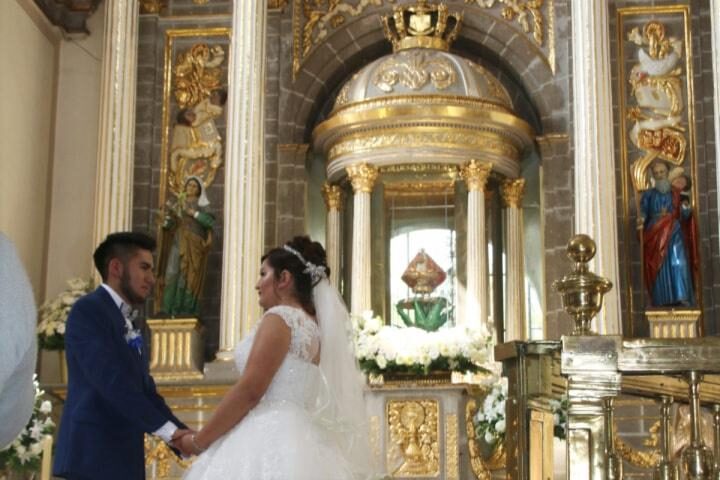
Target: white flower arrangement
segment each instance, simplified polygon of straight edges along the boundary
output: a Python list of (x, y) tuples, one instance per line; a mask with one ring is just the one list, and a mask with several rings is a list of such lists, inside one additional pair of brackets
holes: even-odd
[(36, 374), (34, 378), (35, 398), (33, 411), (28, 423), (13, 442), (0, 452), (0, 471), (7, 468), (13, 471), (22, 472), (39, 471), (41, 462), (42, 450), (42, 442), (45, 436), (50, 435), (54, 432), (55, 425), (50, 417), (52, 412), (52, 405), (50, 401), (42, 399), (45, 392), (39, 388)]
[(490, 391), (485, 398), (482, 405), (478, 410), (474, 417), (475, 434), (477, 439), (483, 440), (486, 444), (491, 446), (502, 440), (504, 436), (506, 428), (506, 414), (505, 410), (508, 388), (507, 377), (500, 377), (494, 384)]
[(67, 282), (68, 288), (53, 299), (48, 300), (40, 306), (39, 315), (39, 322), (37, 329), (40, 348), (51, 350), (64, 350), (64, 337), (67, 318), (72, 306), (78, 298), (90, 292), (94, 289), (94, 282), (90, 279), (74, 278)]
[(478, 372), (487, 370), (485, 366), (489, 358), (488, 352), (491, 344), (491, 338), (484, 329), (465, 326), (446, 327), (430, 332), (414, 327), (400, 327), (388, 326), (378, 317), (373, 317), (372, 312), (367, 312), (359, 317), (353, 317), (353, 323), (356, 357), (362, 370), (370, 374), (401, 373), (427, 374), (434, 371)]
[[(484, 399), (483, 403), (473, 418), (476, 439), (484, 441), (487, 445), (492, 446), (503, 440), (506, 429), (506, 402), (508, 390), (507, 377), (501, 377), (494, 382), (490, 391)], [(566, 435), (568, 402), (567, 396), (562, 396), (559, 400), (553, 399), (549, 401), (554, 420), (554, 436), (560, 439), (565, 439)]]

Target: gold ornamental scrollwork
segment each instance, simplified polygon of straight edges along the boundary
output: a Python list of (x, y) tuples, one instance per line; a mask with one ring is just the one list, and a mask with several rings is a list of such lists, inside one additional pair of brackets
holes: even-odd
[(641, 451), (632, 447), (621, 439), (616, 434), (615, 439), (615, 449), (620, 456), (626, 461), (631, 464), (643, 468), (653, 468), (659, 463), (661, 456), (658, 448), (647, 451)]
[(372, 193), (373, 187), (378, 175), (378, 171), (376, 167), (364, 163), (350, 166), (346, 170), (354, 192)]
[(534, 40), (539, 46), (543, 46), (545, 23), (541, 9), (543, 6), (544, 0), (465, 0), (465, 3), (472, 3), (485, 8), (493, 8), (497, 5), (503, 5), (501, 14), (503, 18), (509, 21), (517, 21), (524, 33), (531, 33)]
[(629, 133), (630, 141), (643, 152), (642, 156), (634, 161), (631, 166), (631, 177), (636, 191), (642, 191), (651, 187), (647, 175), (648, 168), (657, 157), (678, 166), (683, 163), (686, 155), (687, 141), (682, 123), (682, 114), (684, 110), (682, 71), (683, 41), (677, 38), (666, 35), (666, 25), (656, 19), (646, 23), (642, 29), (635, 27), (627, 33), (627, 40), (638, 46), (638, 61), (629, 72), (630, 96), (634, 98), (635, 104), (629, 107), (626, 114), (628, 119), (634, 123)]
[(174, 95), (180, 108), (192, 107), (197, 104), (203, 99), (209, 97), (213, 90), (218, 89), (221, 85), (222, 70), (218, 67), (225, 61), (225, 52), (221, 45), (210, 46), (205, 43), (200, 43), (193, 46), (188, 50), (180, 53), (173, 68), (174, 80)]
[(430, 56), (426, 51), (419, 49), (399, 53), (387, 59), (378, 67), (373, 76), (372, 83), (381, 90), (387, 93), (392, 92), (398, 83), (412, 90), (419, 90), (430, 82), (438, 90), (444, 90), (455, 84), (457, 80), (457, 75), (455, 67), (450, 61), (443, 57)]
[(392, 477), (437, 477), (440, 473), (439, 448), (439, 405), (437, 400), (388, 400), (387, 407), (387, 415), (389, 439), (389, 446), (387, 452), (387, 467)]
[[(531, 36), (534, 44), (538, 48), (538, 52), (554, 75), (556, 71), (555, 35), (554, 28), (555, 15), (554, 10), (554, 0), (465, 0), (465, 4), (473, 4), (488, 10), (501, 6), (501, 18), (508, 22), (517, 22), (522, 32)], [(548, 48), (546, 56), (539, 48)]]
[(525, 188), (525, 179), (520, 178), (516, 179), (507, 179), (502, 183), (501, 190), (501, 194), (505, 204), (507, 207), (516, 208), (520, 208), (521, 206)]
[(337, 0), (294, 0), (293, 9), (293, 78), (299, 71), (303, 61), (307, 56), (312, 48), (327, 37), (331, 29), (336, 29), (346, 23), (347, 19), (360, 16), (369, 6), (383, 6), (384, 0), (361, 0), (353, 2)]
[(322, 193), (326, 206), (329, 211), (338, 211), (341, 209), (342, 201), (342, 189), (337, 185), (332, 185), (326, 182), (322, 185)]
[(475, 159), (472, 159), (460, 168), (460, 176), (466, 183), (469, 191), (484, 191), (488, 178), (492, 169), (492, 164), (487, 162), (481, 162)]

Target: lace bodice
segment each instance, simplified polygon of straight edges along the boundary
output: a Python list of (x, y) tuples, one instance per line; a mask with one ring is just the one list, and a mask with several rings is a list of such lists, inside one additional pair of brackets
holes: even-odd
[(280, 316), (291, 330), (291, 340), (288, 352), (280, 367), (276, 373), (261, 402), (276, 401), (289, 401), (304, 406), (310, 406), (317, 397), (320, 377), (318, 367), (312, 363), (320, 348), (320, 335), (317, 323), (302, 310), (292, 307), (282, 305), (273, 307), (267, 310), (260, 321), (249, 335), (239, 343), (235, 351), (235, 360), (239, 372), (243, 373), (254, 339), (257, 328), (269, 313)]

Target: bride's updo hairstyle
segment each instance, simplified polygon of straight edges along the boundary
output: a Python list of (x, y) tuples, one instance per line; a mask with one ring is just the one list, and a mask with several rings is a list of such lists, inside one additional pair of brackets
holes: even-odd
[[(313, 281), (310, 273), (305, 271), (307, 267), (298, 256), (282, 247), (276, 247), (267, 252), (260, 260), (265, 261), (273, 268), (275, 277), (279, 279), (281, 272), (286, 269), (293, 277), (297, 298), (305, 311), (311, 315), (315, 315), (315, 307), (312, 299)], [(327, 258), (325, 250), (319, 242), (312, 241), (308, 236), (297, 236), (284, 244), (296, 251), (309, 263), (324, 268), (326, 277), (331, 273), (327, 263)]]

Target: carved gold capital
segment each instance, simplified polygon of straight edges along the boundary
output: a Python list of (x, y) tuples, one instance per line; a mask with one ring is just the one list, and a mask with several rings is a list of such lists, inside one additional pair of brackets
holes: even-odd
[(502, 183), (501, 190), (501, 194), (506, 207), (520, 208), (525, 187), (525, 179), (519, 178), (517, 179), (507, 179)]
[(481, 162), (475, 159), (472, 159), (460, 168), (460, 176), (466, 183), (469, 191), (484, 191), (489, 175), (492, 169), (492, 164), (488, 162)]
[(342, 194), (341, 188), (337, 185), (332, 185), (326, 182), (322, 185), (322, 193), (327, 209), (330, 211), (334, 210), (339, 211), (341, 206)]
[(160, 12), (167, 4), (167, 0), (140, 0), (139, 2), (140, 14), (156, 14)]
[(376, 167), (362, 163), (364, 164), (353, 165), (346, 168), (347, 173), (355, 193), (364, 192), (368, 193), (372, 192), (373, 187), (378, 175), (378, 171)]

